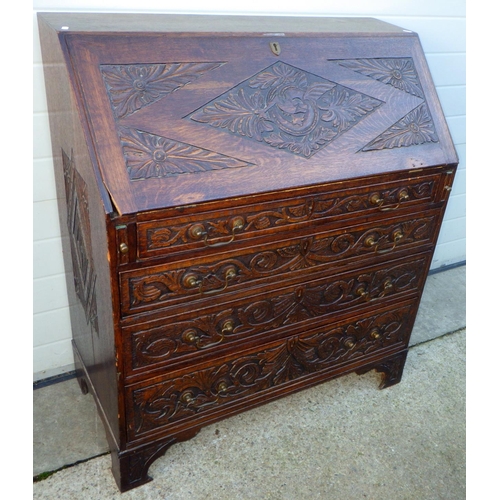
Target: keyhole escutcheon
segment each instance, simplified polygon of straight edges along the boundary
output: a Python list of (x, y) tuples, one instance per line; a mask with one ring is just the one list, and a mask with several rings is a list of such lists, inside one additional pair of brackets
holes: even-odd
[(279, 43), (277, 42), (270, 42), (270, 47), (272, 52), (277, 56), (279, 56), (281, 52), (281, 48)]

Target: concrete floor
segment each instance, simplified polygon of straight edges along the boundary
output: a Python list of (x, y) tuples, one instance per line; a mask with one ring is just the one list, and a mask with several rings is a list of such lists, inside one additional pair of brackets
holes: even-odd
[(402, 382), (391, 388), (378, 390), (380, 375), (373, 372), (360, 376), (354, 374), (342, 377), (204, 428), (195, 438), (172, 447), (149, 468), (154, 481), (120, 495), (110, 470), (111, 463), (102, 425), (97, 415), (91, 396), (83, 396), (75, 379), (34, 390), (34, 422), (33, 475), (56, 470), (54, 474), (33, 484), (33, 499), (74, 499), (251, 500), (255, 499), (298, 500), (320, 499), (333, 500), (387, 499), (394, 500), (458, 500), (466, 498), (465, 449), (465, 284), (466, 266), (429, 275), (412, 337), (410, 349)]

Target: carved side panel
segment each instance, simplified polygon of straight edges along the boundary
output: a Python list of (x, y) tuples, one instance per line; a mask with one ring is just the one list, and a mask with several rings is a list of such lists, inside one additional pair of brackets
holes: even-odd
[(87, 187), (83, 179), (75, 167), (73, 158), (70, 158), (66, 152), (62, 151), (67, 208), (67, 223), (70, 237), (75, 289), (78, 297), (84, 309), (87, 322), (97, 334), (99, 331), (98, 324), (96, 294), (96, 276), (92, 256), (90, 234), (90, 221), (88, 205)]
[(293, 336), (264, 350), (232, 360), (210, 368), (190, 373), (154, 386), (136, 389), (131, 394), (134, 410), (133, 435), (137, 436), (173, 423), (237, 402), (243, 398), (331, 368), (338, 364), (371, 354), (389, 346), (406, 345), (410, 331), (409, 322), (411, 306), (407, 306), (392, 312), (379, 313), (346, 325), (320, 329), (316, 332)]

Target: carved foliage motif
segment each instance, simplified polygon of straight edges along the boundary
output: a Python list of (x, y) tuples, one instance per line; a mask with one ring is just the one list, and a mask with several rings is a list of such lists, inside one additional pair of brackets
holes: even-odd
[[(215, 152), (140, 130), (119, 128), (119, 133), (127, 170), (131, 180), (139, 180), (168, 177), (183, 174), (198, 173), (226, 168), (243, 167), (251, 164)], [(185, 63), (155, 64), (102, 65), (100, 67), (115, 119), (119, 122), (124, 118), (158, 101), (167, 95), (190, 83), (206, 73), (219, 67), (224, 63), (217, 62), (205, 63), (183, 62)]]
[[(438, 142), (438, 138), (433, 121), (425, 101), (411, 111), (404, 117), (360, 150), (369, 151), (412, 146)], [(425, 98), (415, 66), (412, 58), (378, 58), (374, 59), (336, 60), (340, 65), (408, 93), (424, 100)]]
[(419, 261), (411, 263), (398, 265), (385, 269), (342, 278), (330, 278), (319, 283), (306, 284), (298, 287), (293, 291), (281, 295), (260, 300), (252, 303), (238, 310), (238, 320), (243, 326), (273, 328), (297, 323), (301, 321), (335, 312), (340, 307), (357, 305), (370, 301), (377, 300), (387, 296), (412, 290), (417, 286), (423, 261)]
[(345, 131), (351, 128), (380, 105), (381, 101), (284, 63), (279, 61), (225, 93), (192, 114), (191, 119), (229, 132), (250, 139), (308, 158), (316, 153)]
[(135, 431), (137, 435), (232, 402), (236, 402), (241, 398), (331, 368), (336, 364), (364, 356), (383, 348), (405, 342), (409, 331), (407, 324), (410, 313), (409, 306), (392, 312), (377, 314), (350, 324), (324, 329), (318, 332), (293, 336), (280, 344), (263, 351), (241, 357), (218, 366), (194, 372), (155, 386), (134, 390), (133, 395), (135, 414)]
[[(132, 305), (137, 306), (146, 303), (162, 302), (174, 296), (193, 292), (193, 288), (186, 284), (185, 276), (194, 275), (203, 290), (208, 291), (224, 288), (227, 282), (226, 273), (229, 268), (235, 269), (236, 275), (231, 281), (231, 285), (237, 284), (272, 275), (309, 268), (337, 261), (337, 260), (382, 251), (387, 252), (395, 249), (394, 234), (400, 233), (397, 243), (398, 246), (424, 241), (430, 237), (436, 222), (434, 217), (424, 217), (388, 225), (348, 231), (336, 235), (319, 238), (307, 237), (287, 246), (219, 261), (214, 264), (201, 266), (193, 266), (187, 269), (169, 271), (131, 280)], [(373, 240), (373, 244), (367, 244), (368, 237)]]
[[(383, 103), (379, 100), (280, 61), (263, 70), (192, 113), (190, 119), (306, 158), (310, 158), (344, 132), (353, 127)], [(128, 173), (132, 181), (204, 172), (218, 169), (251, 166), (250, 163), (145, 131), (120, 129), (121, 140)], [(219, 62), (207, 63), (186, 62), (166, 64), (101, 65), (101, 71), (114, 115), (118, 121), (155, 102), (223, 64)], [(423, 93), (412, 58), (380, 58), (336, 61), (341, 65), (423, 99)], [(360, 150), (369, 151), (417, 145), (439, 141), (425, 102)]]
[(84, 309), (87, 322), (98, 333), (98, 326), (96, 292), (96, 276), (92, 256), (90, 236), (90, 220), (88, 206), (87, 186), (75, 167), (73, 159), (69, 157), (67, 153), (62, 151), (64, 177), (67, 206), (67, 222), (70, 238), (74, 282), (76, 293)]
[[(172, 359), (187, 353), (202, 350), (246, 336), (292, 324), (311, 318), (329, 314), (342, 304), (360, 300), (359, 290), (365, 289), (368, 298), (373, 299), (414, 286), (414, 279), (407, 274), (416, 271), (397, 269), (393, 271), (375, 275), (372, 281), (368, 275), (353, 279), (325, 283), (315, 286), (300, 286), (291, 292), (264, 300), (244, 303), (237, 307), (211, 314), (198, 316), (194, 319), (170, 323), (159, 329), (139, 332), (134, 335), (132, 350), (133, 364), (135, 368)], [(430, 221), (416, 220), (408, 223), (404, 230), (406, 241), (430, 237)], [(390, 230), (373, 229), (367, 233), (384, 239), (383, 234), (390, 234)], [(232, 325), (231, 331), (223, 334), (223, 323), (229, 320)], [(188, 333), (194, 335), (196, 343), (188, 337)], [(389, 279), (391, 288), (386, 287)]]
[(165, 96), (193, 81), (208, 71), (220, 67), (223, 63), (188, 63), (160, 64), (101, 65), (100, 67), (114, 114), (116, 118), (123, 118), (146, 106), (156, 102)]
[[(370, 198), (373, 193), (338, 196), (330, 195), (305, 199), (302, 204), (290, 206), (283, 206), (276, 209), (247, 214), (241, 232), (266, 229), (289, 224), (294, 224), (311, 220), (350, 213), (371, 208)], [(182, 225), (173, 225), (169, 227), (152, 228), (147, 230), (147, 249), (159, 249), (194, 242), (190, 232), (193, 223)], [(398, 195), (404, 188), (411, 200), (428, 198), (432, 193), (434, 186), (434, 181), (425, 181), (420, 183), (396, 188), (383, 190), (380, 195), (385, 206), (398, 203)], [(212, 238), (221, 237), (230, 235), (233, 225), (233, 219), (224, 218), (203, 222), (203, 230)]]
[(227, 168), (241, 167), (251, 165), (243, 161), (184, 143), (142, 131), (132, 129), (120, 128), (119, 133), (128, 173), (131, 180), (167, 177), (190, 173), (196, 173)]
[[(215, 346), (221, 343), (226, 337), (230, 339), (234, 333), (235, 320), (233, 318), (234, 309), (228, 309), (216, 313), (200, 315), (193, 319), (180, 322), (170, 322), (160, 329), (139, 332), (133, 335), (132, 354), (133, 364), (135, 368), (149, 365), (153, 363), (177, 357), (183, 354)], [(223, 332), (224, 324), (228, 320), (232, 321), (233, 331)], [(194, 342), (188, 335), (194, 335)]]

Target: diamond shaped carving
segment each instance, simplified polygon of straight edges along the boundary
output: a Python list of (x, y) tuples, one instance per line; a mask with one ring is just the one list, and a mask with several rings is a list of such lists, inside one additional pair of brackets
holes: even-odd
[(282, 62), (277, 62), (208, 103), (190, 115), (190, 119), (225, 131), (232, 134), (259, 142), (307, 158), (312, 156), (355, 125), (381, 105), (382, 101), (366, 95)]

